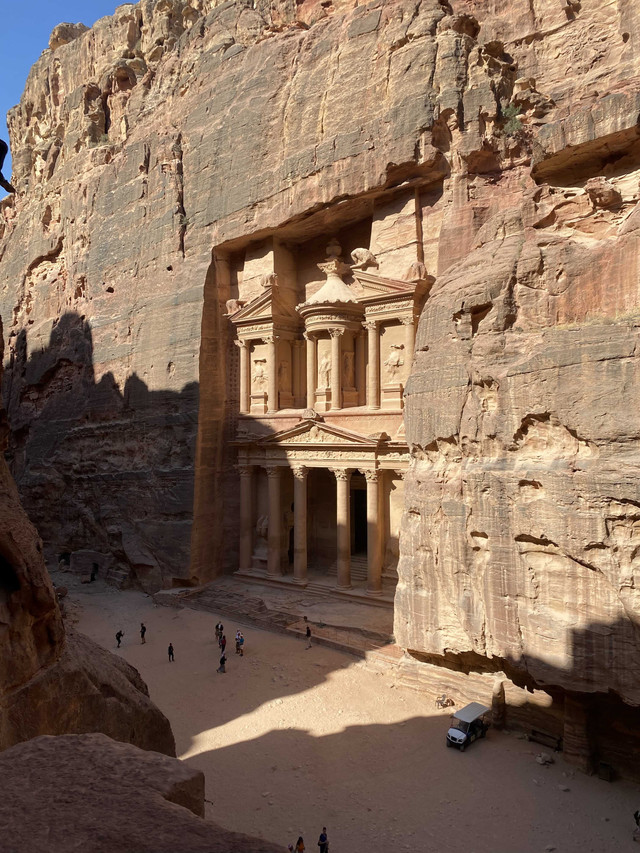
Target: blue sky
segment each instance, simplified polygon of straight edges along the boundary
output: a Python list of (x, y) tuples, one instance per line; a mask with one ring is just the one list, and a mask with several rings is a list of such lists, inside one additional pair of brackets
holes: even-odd
[[(124, 0), (16, 0), (0, 0), (0, 136), (9, 142), (6, 124), (6, 112), (19, 102), (30, 68), (48, 46), (50, 33), (56, 25), (63, 22), (82, 23), (90, 26), (101, 17), (111, 14)], [(10, 157), (6, 158), (2, 171), (8, 180), (11, 173)], [(0, 189), (0, 196), (5, 194)]]

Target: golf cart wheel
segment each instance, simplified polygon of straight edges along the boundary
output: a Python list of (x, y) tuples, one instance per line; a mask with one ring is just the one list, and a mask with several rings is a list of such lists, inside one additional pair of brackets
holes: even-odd
[(446, 740), (446, 745), (449, 749), (450, 748), (452, 747), (452, 743), (450, 742), (448, 738)]
[(466, 744), (461, 744), (459, 748), (459, 749), (461, 753), (465, 751), (466, 747)]

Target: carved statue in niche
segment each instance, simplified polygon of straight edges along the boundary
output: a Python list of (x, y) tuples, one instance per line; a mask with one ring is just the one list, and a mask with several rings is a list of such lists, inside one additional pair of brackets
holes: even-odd
[(258, 517), (255, 530), (256, 530), (256, 538), (254, 555), (257, 559), (266, 560), (268, 552), (268, 515), (263, 515)]
[(278, 370), (279, 384), (281, 389), (285, 391), (290, 390), (290, 372), (289, 368), (290, 366), (288, 360), (284, 360), (280, 362)]
[(254, 359), (254, 369), (252, 373), (252, 383), (258, 392), (262, 390), (266, 387), (267, 381), (266, 359)]
[(324, 354), (321, 359), (318, 367), (319, 387), (330, 388), (331, 376), (331, 361), (328, 355)]
[(390, 347), (388, 356), (384, 363), (387, 375), (390, 379), (395, 379), (397, 373), (404, 364), (404, 360), (402, 357), (401, 352), (404, 348), (404, 344), (391, 344)]
[(353, 390), (355, 381), (354, 360), (354, 353), (349, 351), (343, 353), (343, 377), (344, 387), (349, 390)]

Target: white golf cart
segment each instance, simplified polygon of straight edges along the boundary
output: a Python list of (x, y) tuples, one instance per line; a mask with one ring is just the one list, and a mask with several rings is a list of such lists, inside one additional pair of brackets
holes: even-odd
[(478, 738), (484, 738), (489, 725), (486, 715), (490, 713), (489, 708), (477, 702), (473, 702), (453, 713), (451, 725), (446, 736), (446, 747), (458, 747), (462, 753), (469, 744)]

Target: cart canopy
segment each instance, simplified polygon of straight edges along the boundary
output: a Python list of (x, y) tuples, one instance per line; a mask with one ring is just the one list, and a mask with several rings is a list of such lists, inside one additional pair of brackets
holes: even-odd
[(453, 717), (466, 723), (470, 723), (479, 718), (484, 714), (490, 711), (489, 708), (477, 702), (473, 702), (453, 713)]

